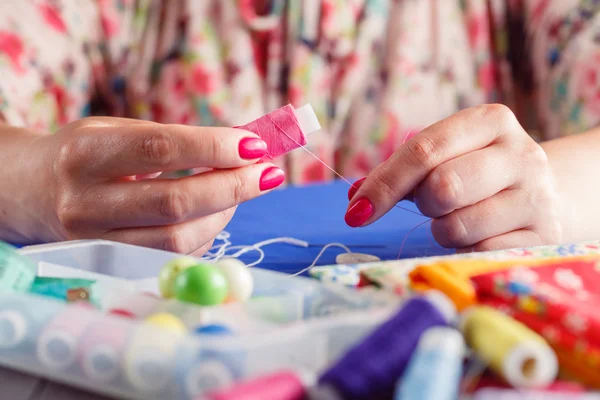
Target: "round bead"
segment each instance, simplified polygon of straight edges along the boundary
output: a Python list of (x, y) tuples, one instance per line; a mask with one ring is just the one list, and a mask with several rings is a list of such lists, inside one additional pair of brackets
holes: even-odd
[(249, 268), (244, 263), (237, 259), (231, 258), (227, 258), (221, 260), (216, 264), (225, 276), (227, 280), (229, 289), (228, 294), (228, 300), (234, 302), (243, 302), (248, 300), (252, 295), (254, 288), (254, 283), (252, 274)]
[(228, 293), (228, 283), (223, 273), (216, 266), (205, 264), (200, 264), (195, 266), (188, 268), (179, 274), (175, 280), (174, 290), (175, 296), (179, 301), (206, 306), (222, 304), (226, 298)]
[(171, 314), (167, 313), (156, 313), (146, 318), (145, 321), (148, 324), (157, 326), (162, 328), (168, 330), (179, 333), (183, 333), (187, 331), (187, 329), (183, 322), (177, 317)]
[(175, 278), (184, 270), (190, 267), (198, 264), (196, 259), (188, 257), (180, 257), (172, 260), (163, 266), (158, 276), (159, 288), (161, 293), (164, 298), (172, 298), (174, 295), (173, 291)]
[(199, 326), (194, 329), (194, 333), (201, 335), (229, 335), (233, 333), (230, 329), (223, 325), (217, 324), (210, 324), (208, 325), (203, 325)]

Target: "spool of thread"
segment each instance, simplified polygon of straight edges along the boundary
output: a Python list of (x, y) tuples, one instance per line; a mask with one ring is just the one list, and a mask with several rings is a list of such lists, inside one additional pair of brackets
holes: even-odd
[(302, 400), (305, 398), (305, 392), (304, 385), (301, 378), (293, 372), (289, 371), (278, 372), (259, 377), (252, 380), (243, 382), (226, 389), (210, 393), (204, 396), (208, 400)]
[(184, 323), (176, 316), (172, 314), (168, 313), (160, 312), (162, 313), (157, 313), (150, 316), (145, 319), (145, 323), (159, 327), (165, 330), (173, 331), (182, 334), (187, 332), (187, 329)]
[(70, 366), (75, 362), (78, 351), (78, 345), (83, 337), (84, 333), (93, 321), (100, 316), (91, 306), (86, 303), (73, 303), (65, 308), (48, 323), (39, 337), (37, 343), (37, 355), (40, 362), (45, 366), (51, 368), (55, 371), (64, 370)]
[(398, 377), (402, 376), (423, 332), (433, 327), (440, 326), (446, 326), (456, 316), (454, 307), (448, 298), (439, 292), (432, 291), (423, 296), (411, 298), (404, 304), (398, 312), (369, 335), (360, 343), (351, 349), (335, 364), (320, 377), (319, 384), (333, 386), (345, 399), (352, 400), (392, 398)]
[(162, 329), (156, 326), (144, 323), (138, 326), (131, 335), (125, 353), (124, 363), (125, 375), (129, 383), (137, 390), (149, 396), (157, 396), (161, 393), (168, 391), (173, 387), (174, 379), (173, 369), (175, 364), (174, 359), (179, 342), (185, 336), (182, 332), (175, 330)]
[(85, 332), (81, 340), (79, 348), (79, 356), (81, 367), (85, 374), (91, 379), (98, 382), (109, 382), (114, 380), (121, 373), (122, 359), (133, 325), (130, 321), (116, 317), (104, 317), (99, 320), (92, 323)]
[(123, 295), (114, 298), (109, 301), (107, 307), (109, 314), (119, 314), (125, 317), (139, 319), (143, 319), (152, 314), (161, 307), (162, 303), (161, 299), (150, 294), (142, 293), (135, 293), (131, 294)]
[(423, 334), (407, 368), (405, 373), (399, 381), (395, 396), (395, 400), (453, 400), (458, 398), (459, 387), (462, 374), (462, 369), (465, 353), (465, 345), (462, 335), (454, 329), (445, 327), (435, 327), (429, 329)]
[(49, 321), (64, 308), (64, 304), (52, 301), (42, 301), (41, 298), (27, 295), (6, 293), (0, 295), (0, 354), (4, 354), (17, 353), (22, 354), (35, 352), (37, 338)]
[(524, 325), (500, 312), (488, 307), (476, 307), (465, 310), (460, 326), (466, 340), (469, 345), (483, 361), (489, 365), (490, 369), (503, 378), (511, 385), (515, 387), (530, 388), (544, 387), (553, 382), (558, 372), (558, 364), (556, 355), (543, 338)]
[(206, 341), (212, 337), (231, 337), (234, 333), (225, 326), (213, 324), (197, 328), (194, 332), (199, 335), (200, 339), (185, 341), (181, 343), (178, 349), (176, 358), (177, 378), (183, 399), (194, 398), (203, 393), (227, 387), (243, 377), (244, 367), (244, 352), (239, 348), (221, 343), (217, 346)]

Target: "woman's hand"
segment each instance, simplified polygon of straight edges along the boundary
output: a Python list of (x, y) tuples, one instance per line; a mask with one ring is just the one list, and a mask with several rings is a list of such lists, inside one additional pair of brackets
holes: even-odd
[[(52, 198), (45, 213), (48, 217), (46, 224), (50, 228), (55, 240), (86, 238), (99, 238), (190, 254), (201, 254), (210, 247), (214, 238), (229, 222), (237, 205), (262, 194), (280, 185), (284, 179), (284, 172), (270, 163), (256, 163), (266, 152), (266, 143), (253, 133), (237, 129), (192, 127), (113, 118), (89, 118), (70, 124), (54, 135), (40, 138), (37, 143), (43, 150), (46, 191)], [(179, 179), (153, 178), (162, 171), (172, 171), (206, 167), (207, 172)], [(155, 179), (139, 179), (140, 175)]]
[(478, 251), (558, 243), (562, 240), (557, 208), (558, 198), (553, 176), (544, 150), (530, 138), (507, 107), (499, 105), (484, 105), (462, 111), (425, 129), (402, 145), (388, 160), (377, 167), (363, 180), (356, 183), (349, 195), (351, 199), (346, 216), (347, 225), (357, 227), (372, 223), (392, 208), (401, 199), (413, 200), (424, 215), (433, 218), (431, 227), (434, 238), (442, 246), (460, 251)]

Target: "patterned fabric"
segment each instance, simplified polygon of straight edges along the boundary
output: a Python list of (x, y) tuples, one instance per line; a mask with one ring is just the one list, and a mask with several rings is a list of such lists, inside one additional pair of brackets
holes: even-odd
[(360, 280), (361, 273), (367, 279), (386, 289), (401, 294), (406, 292), (406, 288), (410, 286), (409, 275), (417, 266), (445, 262), (472, 260), (466, 262), (472, 264), (475, 260), (484, 261), (496, 261), (554, 259), (569, 257), (593, 257), (600, 256), (600, 240), (575, 244), (542, 246), (530, 248), (502, 250), (486, 252), (449, 255), (381, 262), (366, 264), (323, 266), (315, 267), (310, 270), (310, 276), (323, 281), (344, 283), (349, 286), (356, 286)]
[[(600, 365), (600, 316), (597, 311), (600, 306), (600, 297), (597, 290), (600, 280), (600, 263), (596, 261), (574, 261), (533, 268), (524, 267), (481, 275), (471, 278), (476, 288), (479, 302), (496, 308), (515, 318), (543, 336), (556, 350), (566, 366), (579, 363), (582, 370), (598, 371)], [(570, 372), (576, 376), (582, 374), (575, 371)], [(597, 380), (595, 388), (600, 384)]]
[[(236, 126), (247, 123), (289, 102), (296, 106), (311, 103), (325, 129), (311, 136), (308, 148), (347, 177), (359, 177), (390, 156), (409, 131), (432, 123), (461, 109), (485, 102), (504, 102), (513, 108), (527, 129), (544, 133), (543, 139), (580, 132), (596, 125), (600, 117), (599, 72), (598, 1), (586, 0), (395, 0), (16, 0), (4, 0), (0, 17), (0, 114), (10, 123), (52, 133), (70, 121), (96, 114), (149, 119), (165, 123)], [(298, 151), (278, 160), (292, 183), (331, 180), (332, 173), (306, 152)]]

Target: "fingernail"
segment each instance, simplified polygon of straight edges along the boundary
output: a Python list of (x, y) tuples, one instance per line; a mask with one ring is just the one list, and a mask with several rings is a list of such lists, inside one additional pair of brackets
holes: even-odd
[(351, 200), (354, 196), (363, 183), (366, 179), (366, 177), (362, 178), (353, 183), (348, 192), (348, 200)]
[(259, 187), (261, 191), (270, 190), (279, 186), (283, 183), (285, 179), (285, 175), (284, 171), (277, 167), (273, 166), (264, 170), (261, 176), (259, 183)]
[(347, 212), (345, 216), (345, 222), (351, 227), (358, 227), (362, 225), (372, 216), (374, 211), (374, 206), (368, 199), (364, 198), (357, 201)]
[(259, 159), (263, 157), (267, 152), (267, 144), (262, 139), (250, 137), (242, 139), (239, 144), (239, 154), (242, 159), (248, 160)]
[(405, 143), (421, 131), (422, 131), (423, 128), (414, 128), (407, 133), (403, 141), (403, 145)]

